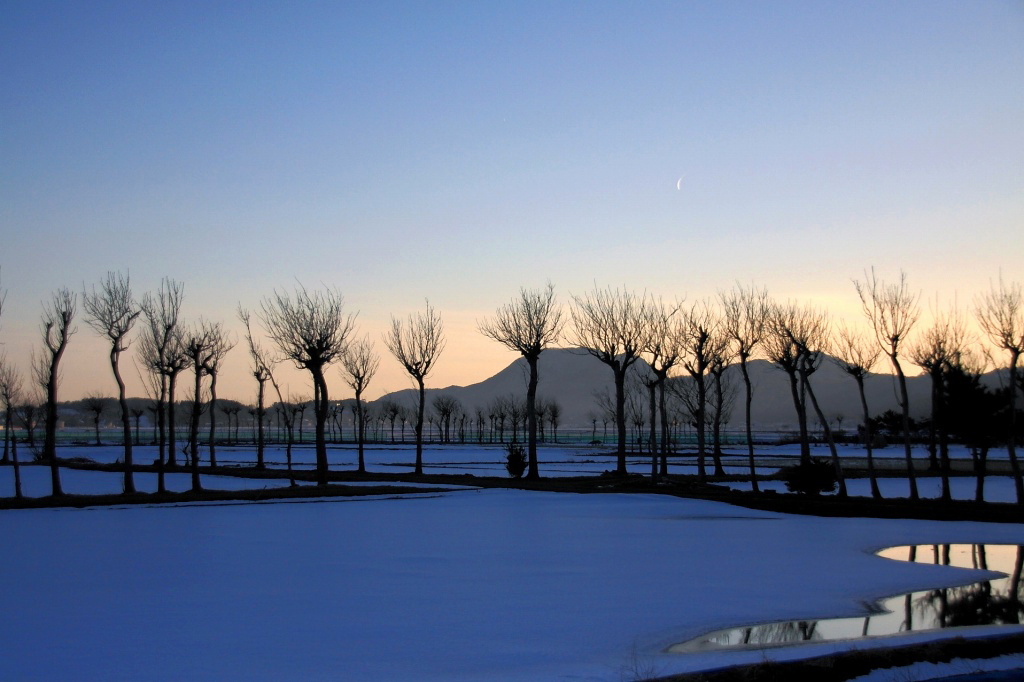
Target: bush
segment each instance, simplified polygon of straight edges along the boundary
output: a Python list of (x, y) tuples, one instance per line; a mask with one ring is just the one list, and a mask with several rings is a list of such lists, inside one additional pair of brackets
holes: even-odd
[(509, 443), (506, 447), (506, 468), (510, 476), (517, 479), (522, 477), (527, 467), (527, 458), (525, 450), (522, 446), (517, 443)]
[(789, 492), (811, 495), (835, 492), (837, 481), (834, 467), (831, 462), (821, 459), (812, 459), (808, 465), (800, 464), (784, 468), (779, 472)]

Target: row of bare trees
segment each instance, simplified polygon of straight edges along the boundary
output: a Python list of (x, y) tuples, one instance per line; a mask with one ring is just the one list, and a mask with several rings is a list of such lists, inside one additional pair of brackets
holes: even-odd
[[(739, 285), (713, 299), (667, 303), (652, 296), (609, 287), (573, 296), (566, 316), (550, 283), (540, 289), (526, 290), (478, 326), (482, 334), (523, 355), (528, 368), (525, 414), (529, 458), (528, 477), (540, 476), (537, 459), (539, 358), (543, 350), (561, 342), (581, 349), (611, 368), (615, 387), (614, 411), (617, 434), (617, 472), (626, 473), (626, 377), (642, 358), (646, 369), (640, 378), (648, 393), (652, 477), (666, 473), (670, 432), (665, 393), (674, 374), (689, 376), (691, 389), (686, 395), (697, 436), (699, 478), (706, 478), (706, 427), (710, 415), (716, 442), (725, 393), (721, 384), (726, 367), (738, 360), (743, 378), (748, 455), (753, 485), (757, 487), (751, 420), (752, 387), (746, 364), (754, 357), (764, 356), (787, 374), (800, 432), (801, 462), (809, 462), (808, 413), (811, 409), (824, 429), (843, 495), (845, 490), (834, 440), (813, 388), (812, 376), (826, 356), (832, 356), (859, 385), (866, 427), (871, 423), (862, 382), (881, 354), (888, 356), (899, 386), (906, 460), (912, 499), (918, 495), (910, 449), (909, 404), (902, 360), (908, 358), (934, 379), (936, 395), (941, 393), (942, 369), (970, 357), (972, 344), (959, 313), (937, 315), (934, 325), (909, 346), (907, 341), (920, 315), (920, 296), (911, 292), (904, 273), (893, 284), (881, 281), (872, 270), (854, 284), (872, 333), (868, 336), (842, 325), (835, 332), (828, 313), (814, 305), (772, 301), (765, 288)], [(160, 491), (163, 487), (164, 464), (175, 467), (174, 395), (177, 375), (190, 368), (195, 376), (188, 445), (195, 485), (198, 489), (198, 418), (203, 408), (202, 379), (209, 377), (211, 462), (215, 462), (213, 427), (217, 375), (224, 356), (234, 346), (220, 324), (202, 321), (187, 328), (180, 323), (182, 285), (166, 278), (156, 292), (135, 303), (127, 276), (112, 273), (83, 297), (88, 324), (111, 342), (110, 363), (118, 388), (125, 448), (125, 492), (134, 490), (129, 416), (119, 362), (134, 324), (140, 316), (145, 320), (140, 352), (158, 408)], [(311, 291), (299, 285), (294, 294), (276, 292), (262, 301), (258, 317), (277, 353), (263, 349), (254, 338), (249, 312), (238, 307), (257, 385), (257, 466), (264, 466), (265, 383), (271, 382), (281, 403), (289, 402), (272, 374), (275, 365), (286, 360), (310, 374), (313, 390), (317, 481), (323, 485), (328, 479), (325, 430), (331, 411), (326, 371), (340, 360), (342, 377), (356, 395), (360, 471), (365, 470), (363, 395), (380, 364), (368, 337), (353, 341), (356, 315), (345, 312), (343, 296), (335, 290)], [(440, 317), (428, 301), (425, 311), (392, 321), (383, 343), (416, 384), (416, 473), (421, 474), (426, 382), (446, 344)], [(51, 463), (54, 495), (61, 494), (55, 449), (56, 397), (60, 361), (73, 330), (78, 295), (61, 288), (44, 308), (42, 326), (44, 354), (33, 361), (36, 381), (47, 393), (43, 458)], [(979, 325), (993, 345), (1009, 354), (1010, 385), (1018, 384), (1017, 365), (1024, 343), (1020, 284), (1008, 285), (1001, 279), (974, 304)], [(1006, 440), (1019, 501), (1024, 497), (1013, 436)], [(1010, 390), (1010, 434), (1015, 434), (1016, 391)], [(878, 495), (870, 446), (868, 456), (873, 495)], [(941, 441), (931, 454), (945, 464), (946, 450)], [(17, 381), (8, 380), (0, 393), (17, 394)], [(723, 473), (717, 447), (713, 448), (715, 473)], [(932, 424), (941, 423), (941, 405), (935, 402)], [(438, 409), (443, 424), (446, 410)]]

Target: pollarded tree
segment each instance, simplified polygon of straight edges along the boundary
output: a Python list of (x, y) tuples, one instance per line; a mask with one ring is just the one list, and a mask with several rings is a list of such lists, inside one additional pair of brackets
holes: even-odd
[(752, 432), (752, 400), (753, 390), (748, 370), (748, 362), (754, 354), (764, 338), (770, 307), (767, 289), (737, 285), (729, 292), (719, 294), (723, 310), (723, 326), (728, 335), (732, 337), (736, 354), (739, 360), (745, 387), (745, 421), (748, 456), (753, 492), (758, 492)]
[(910, 499), (915, 500), (920, 499), (913, 466), (910, 437), (910, 410), (906, 378), (899, 360), (899, 355), (920, 313), (918, 301), (919, 296), (910, 292), (905, 273), (901, 272), (897, 283), (888, 284), (878, 279), (873, 269), (869, 272), (865, 272), (865, 282), (854, 280), (854, 285), (862, 304), (863, 311), (871, 325), (877, 342), (884, 353), (889, 357), (897, 376), (900, 392), (899, 401), (902, 413), (905, 459), (910, 487)]
[(791, 303), (776, 306), (770, 322), (772, 335), (784, 335), (788, 338), (795, 352), (797, 372), (800, 379), (801, 393), (809, 397), (813, 408), (824, 432), (829, 447), (841, 498), (847, 496), (846, 486), (833, 436), (827, 420), (818, 402), (809, 378), (820, 365), (823, 356), (830, 345), (830, 325), (827, 312), (811, 305), (799, 306)]
[(981, 296), (976, 305), (976, 315), (981, 327), (994, 345), (1008, 353), (1010, 357), (1009, 370), (1009, 436), (1007, 440), (1007, 449), (1013, 475), (1018, 504), (1024, 505), (1024, 481), (1016, 453), (1015, 442), (1017, 436), (1016, 421), (1016, 398), (1018, 390), (1018, 363), (1021, 355), (1024, 351), (1024, 293), (1019, 283), (1006, 284), (1000, 275), (998, 286), (991, 284), (989, 292)]
[(86, 411), (92, 414), (94, 429), (95, 446), (101, 446), (100, 427), (100, 423), (104, 412), (106, 411), (109, 398), (98, 393), (93, 393), (84, 397), (82, 402)]
[[(13, 416), (20, 397), (21, 389), (21, 379), (13, 365), (7, 361), (6, 355), (0, 355), (0, 400), (3, 404), (5, 416), (4, 421), (4, 445), (3, 462), (11, 461), (13, 466), (15, 489), (15, 497), (22, 498), (22, 492), (19, 461), (17, 454), (17, 445), (13, 437)], [(9, 458), (9, 445), (10, 447), (10, 461)]]
[(283, 357), (293, 362), (297, 368), (309, 371), (313, 382), (317, 473), (318, 485), (326, 485), (328, 481), (328, 467), (325, 432), (329, 409), (329, 398), (325, 372), (328, 367), (342, 356), (354, 324), (354, 315), (345, 313), (343, 296), (337, 290), (310, 292), (300, 284), (293, 299), (286, 293), (276, 292), (262, 302), (260, 316), (268, 334), (277, 345)]
[(266, 415), (265, 398), (265, 383), (271, 379), (271, 371), (272, 361), (269, 355), (254, 339), (251, 329), (251, 318), (250, 313), (239, 305), (237, 312), (239, 318), (245, 326), (246, 334), (246, 339), (252, 362), (251, 373), (258, 383), (257, 405), (255, 411), (255, 415), (257, 426), (257, 469), (265, 469), (265, 436), (264, 423)]
[(111, 343), (109, 358), (113, 374), (118, 387), (118, 399), (121, 415), (124, 456), (124, 481), (123, 486), (125, 494), (135, 492), (132, 467), (133, 463), (131, 429), (131, 417), (126, 398), (126, 388), (119, 369), (119, 355), (129, 347), (127, 338), (141, 312), (132, 295), (129, 277), (118, 273), (109, 272), (97, 290), (95, 286), (91, 292), (82, 293), (87, 324)]
[(49, 462), (51, 470), (51, 488), (53, 497), (63, 496), (59, 474), (59, 467), (56, 451), (57, 404), (59, 377), (59, 365), (71, 335), (76, 331), (72, 325), (77, 309), (77, 296), (67, 288), (60, 288), (53, 296), (50, 302), (44, 306), (41, 329), (43, 340), (47, 355), (40, 357), (35, 367), (38, 382), (46, 389), (45, 433), (43, 453), (43, 460)]
[(528, 452), (529, 462), (527, 478), (539, 478), (537, 454), (537, 433), (538, 429), (536, 403), (537, 388), (539, 380), (538, 365), (540, 353), (559, 339), (564, 322), (561, 308), (555, 298), (553, 284), (548, 283), (544, 290), (531, 290), (521, 289), (519, 297), (498, 310), (494, 319), (479, 324), (480, 333), (521, 354), (526, 361), (529, 369), (526, 400), (528, 431)]
[(173, 408), (174, 394), (172, 383), (184, 366), (180, 345), (180, 330), (178, 326), (180, 308), (183, 297), (183, 286), (171, 279), (164, 277), (156, 294), (147, 293), (143, 296), (141, 306), (146, 322), (140, 345), (140, 354), (144, 365), (154, 378), (152, 382), (156, 403), (156, 420), (158, 431), (158, 492), (164, 492), (164, 475), (165, 453), (168, 443), (168, 429), (171, 435), (168, 462), (175, 462)]
[(660, 411), (661, 423), (660, 454), (661, 458), (661, 475), (667, 475), (667, 458), (669, 447), (669, 424), (666, 406), (666, 383), (670, 372), (680, 361), (684, 348), (683, 317), (679, 314), (682, 302), (678, 302), (673, 306), (666, 306), (660, 299), (656, 301), (652, 299), (648, 306), (650, 333), (648, 346), (644, 350), (644, 356), (655, 381), (649, 384), (650, 433), (652, 460), (652, 480), (656, 479), (658, 472), (656, 468), (656, 425), (655, 390), (657, 394), (657, 410)]
[(198, 437), (200, 416), (202, 412), (202, 378), (204, 374), (204, 366), (220, 333), (220, 325), (201, 321), (185, 334), (183, 346), (186, 355), (190, 360), (194, 376), (194, 385), (189, 432), (189, 451), (191, 463), (192, 491), (201, 490), (199, 471), (199, 441)]
[[(693, 380), (696, 392), (693, 401), (693, 414), (698, 446), (698, 475), (702, 482), (706, 476), (705, 462), (706, 452), (705, 436), (707, 409), (707, 373), (717, 353), (717, 339), (722, 337), (718, 333), (719, 319), (708, 300), (695, 301), (685, 315), (682, 328), (683, 342), (682, 365)], [(725, 474), (720, 459), (715, 458), (716, 476)]]
[[(209, 425), (209, 440), (210, 462), (212, 467), (216, 467), (216, 418), (217, 396), (216, 390), (217, 380), (224, 357), (236, 344), (228, 337), (221, 324), (213, 325), (214, 333), (211, 339), (209, 350), (203, 363), (203, 372), (210, 377)], [(230, 436), (230, 420), (228, 427)]]
[(415, 474), (422, 474), (422, 457), (423, 429), (425, 406), (425, 379), (433, 368), (445, 345), (441, 319), (427, 301), (426, 313), (411, 314), (405, 323), (393, 317), (390, 332), (383, 337), (385, 345), (406, 371), (417, 382), (418, 392), (417, 420), (415, 428), (416, 444), (416, 453)]
[(589, 293), (573, 297), (573, 304), (570, 310), (573, 330), (570, 342), (608, 366), (613, 372), (615, 388), (615, 420), (617, 428), (617, 474), (626, 475), (626, 446), (625, 381), (627, 372), (641, 357), (641, 352), (650, 345), (650, 329), (646, 295), (638, 296), (631, 291), (609, 288), (603, 290), (596, 288)]
[[(364, 448), (365, 436), (364, 428), (362, 395), (379, 367), (379, 357), (374, 351), (373, 344), (367, 336), (349, 345), (342, 357), (342, 377), (355, 393), (355, 404), (357, 425), (356, 429), (358, 446), (358, 472), (365, 472)], [(397, 404), (393, 412), (384, 411), (390, 419), (391, 425), (392, 441), (394, 430), (394, 422), (397, 415)]]
[(854, 379), (857, 385), (862, 408), (863, 420), (863, 434), (865, 442), (872, 497), (877, 500), (882, 498), (878, 485), (873, 456), (873, 434), (871, 426), (871, 419), (865, 392), (865, 377), (876, 363), (881, 350), (865, 336), (844, 325), (839, 328), (838, 337), (834, 351), (834, 360), (843, 371)]
[(947, 421), (944, 381), (946, 368), (953, 359), (961, 354), (969, 341), (967, 336), (966, 321), (954, 305), (947, 313), (937, 313), (932, 324), (909, 349), (909, 356), (912, 362), (920, 367), (929, 377), (931, 384), (931, 416), (929, 424), (929, 456), (931, 468), (939, 468), (942, 482), (942, 499), (948, 502), (951, 498), (949, 475), (949, 431)]

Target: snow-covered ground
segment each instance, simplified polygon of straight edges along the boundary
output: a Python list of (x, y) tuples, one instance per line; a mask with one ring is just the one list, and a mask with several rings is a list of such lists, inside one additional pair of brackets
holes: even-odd
[[(989, 502), (1013, 503), (1017, 500), (1012, 478), (1008, 476), (991, 476), (986, 478), (984, 486), (984, 499)], [(878, 481), (879, 491), (884, 498), (908, 497), (910, 492), (909, 479), (903, 478), (880, 478)], [(953, 499), (964, 500), (975, 500), (976, 479), (972, 477), (950, 477), (950, 492)], [(934, 476), (918, 476), (916, 480), (920, 497), (936, 499), (941, 498), (941, 478)], [(869, 479), (858, 478), (846, 480), (848, 494), (852, 496), (871, 497), (871, 491)], [(788, 492), (783, 481), (759, 481), (759, 488), (762, 492), (770, 490), (781, 493)], [(750, 491), (752, 486), (749, 482), (734, 482), (726, 484), (718, 484), (737, 490)]]
[(189, 680), (621, 680), (652, 672), (662, 674), (793, 655), (789, 650), (664, 654), (665, 648), (712, 630), (749, 623), (863, 614), (861, 602), (901, 592), (971, 582), (985, 572), (888, 560), (870, 554), (881, 546), (956, 542), (1024, 544), (1024, 525), (801, 517), (747, 510), (719, 503), (651, 495), (574, 495), (502, 490), (458, 490), (439, 495), (192, 506), (2, 511), (0, 583), (6, 586), (0, 633), (0, 677), (11, 679)]

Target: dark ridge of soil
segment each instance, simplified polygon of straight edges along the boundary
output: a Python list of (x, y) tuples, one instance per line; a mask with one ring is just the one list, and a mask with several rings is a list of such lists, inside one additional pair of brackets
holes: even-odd
[(1014, 633), (973, 638), (956, 637), (928, 642), (873, 649), (855, 650), (788, 662), (766, 662), (656, 678), (649, 678), (649, 682), (768, 682), (779, 680), (814, 680), (818, 682), (842, 682), (884, 668), (906, 666), (919, 662), (944, 663), (956, 658), (983, 659), (1024, 652), (1024, 639), (1018, 631)]
[[(411, 483), (445, 486), (455, 485), (573, 493), (652, 493), (723, 502), (752, 509), (782, 513), (836, 517), (903, 518), (946, 521), (963, 520), (1014, 523), (1024, 522), (1024, 506), (1006, 503), (978, 503), (974, 501), (925, 499), (914, 501), (902, 498), (876, 500), (866, 497), (815, 496), (769, 492), (737, 491), (700, 482), (696, 476), (668, 476), (653, 484), (648, 477), (638, 474), (622, 476), (609, 472), (599, 475), (530, 479), (516, 479), (458, 474), (365, 473), (349, 470), (328, 472), (328, 486), (307, 485), (234, 491), (209, 491), (169, 493), (145, 493), (26, 498), (0, 497), (0, 509), (96, 506), (226, 501), (292, 500), (306, 498), (440, 492), (442, 488), (411, 488), (402, 484)], [(204, 476), (214, 475), (261, 479), (289, 479), (286, 469), (243, 466), (201, 466), (200, 473)], [(122, 464), (97, 464), (82, 457), (61, 461), (61, 467), (116, 472), (124, 471)], [(316, 471), (305, 469), (292, 471), (292, 479), (308, 483), (316, 482)], [(166, 473), (189, 473), (188, 466), (166, 467)], [(154, 465), (134, 466), (136, 472), (156, 472)], [(360, 486), (345, 486), (346, 482), (361, 482)], [(367, 486), (369, 481), (380, 485)]]

